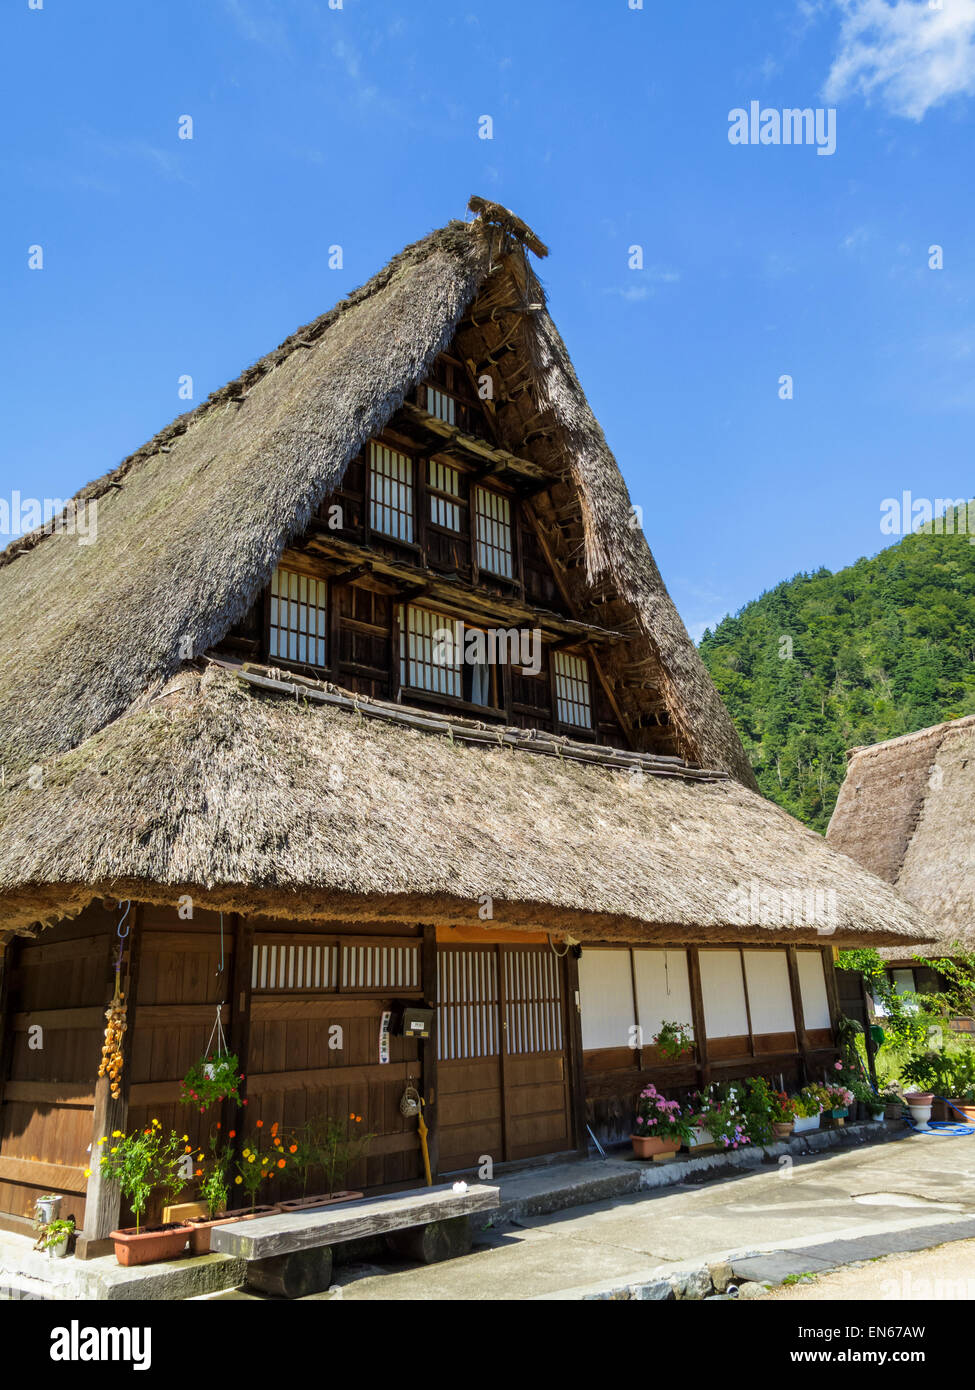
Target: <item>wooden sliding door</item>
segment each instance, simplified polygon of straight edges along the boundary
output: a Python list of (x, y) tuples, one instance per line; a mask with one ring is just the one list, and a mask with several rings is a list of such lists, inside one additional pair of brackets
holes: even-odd
[(440, 946), (438, 956), (440, 1001), (438, 1039), (439, 1119), (440, 1167), (445, 1172), (474, 1167), (486, 1156), (497, 1164), (573, 1148), (568, 1060), (566, 1050), (564, 963), (548, 946), (492, 945)]

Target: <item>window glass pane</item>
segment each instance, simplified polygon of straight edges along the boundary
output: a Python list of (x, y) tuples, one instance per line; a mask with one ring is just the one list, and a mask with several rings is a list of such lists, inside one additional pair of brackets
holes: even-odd
[(408, 605), (405, 614), (405, 623), (401, 620), (400, 652), (401, 664), (400, 680), (402, 685), (458, 698), (462, 698), (462, 642), (453, 639), (458, 627), (456, 619), (429, 610)]
[(273, 573), (271, 583), (269, 655), (318, 667), (327, 666), (326, 634), (327, 582), (278, 567)]
[(554, 656), (558, 718), (561, 723), (591, 729), (590, 683), (588, 663), (582, 658), (562, 652), (556, 652)]
[(429, 413), (450, 424), (455, 424), (455, 402), (453, 398), (434, 386), (427, 385), (426, 389), (427, 409)]
[[(431, 491), (429, 496), (430, 512), (430, 519), (434, 524), (457, 532), (461, 532), (461, 508), (451, 498), (461, 499), (459, 470), (435, 460), (429, 460), (428, 484)], [(448, 497), (436, 495), (438, 493), (447, 493)]]
[(510, 502), (507, 497), (478, 486), (474, 491), (478, 567), (503, 577), (513, 578)]
[(370, 524), (373, 529), (398, 540), (413, 542), (413, 462), (410, 457), (371, 441), (370, 446)]

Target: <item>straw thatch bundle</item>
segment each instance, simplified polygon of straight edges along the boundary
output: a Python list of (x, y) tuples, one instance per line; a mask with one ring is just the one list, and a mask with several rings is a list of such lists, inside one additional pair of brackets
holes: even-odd
[[(7, 922), (33, 920), (47, 893), (52, 913), (79, 907), (96, 893), (172, 903), (185, 890), (206, 906), (298, 916), (396, 917), (435, 922), (478, 921), (485, 895), (492, 899), (497, 926), (565, 928), (569, 911), (573, 933), (647, 940), (891, 941), (907, 935), (923, 940), (919, 916), (893, 892), (773, 805), (728, 778), (703, 782), (620, 773), (523, 751), (485, 749), (324, 706), (301, 696), (258, 693), (225, 668), (182, 672), (154, 699), (48, 764), (40, 790), (21, 779), (3, 800), (1, 880)], [(835, 891), (836, 933), (823, 935), (814, 922), (748, 921), (748, 887), (757, 881), (765, 894), (792, 905), (815, 888)]]
[[(854, 749), (827, 833), (829, 843), (896, 887), (905, 898), (922, 908), (938, 927), (940, 940), (924, 954), (950, 953), (951, 945), (958, 940), (971, 951), (975, 944), (975, 716), (968, 716), (868, 747)], [(905, 956), (903, 949), (886, 952), (892, 958)]]

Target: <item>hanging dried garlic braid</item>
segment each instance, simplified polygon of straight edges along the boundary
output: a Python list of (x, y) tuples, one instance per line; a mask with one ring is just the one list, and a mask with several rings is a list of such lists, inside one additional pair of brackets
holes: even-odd
[(110, 1081), (110, 1094), (113, 1099), (120, 1099), (120, 1082), (123, 1065), (123, 1055), (122, 1044), (127, 1025), (126, 1021), (127, 1007), (124, 993), (120, 987), (121, 966), (125, 939), (129, 934), (130, 927), (123, 929), (132, 904), (127, 901), (124, 905), (125, 911), (118, 925), (119, 946), (115, 966), (115, 987), (112, 1002), (105, 1015), (107, 1021), (98, 1076), (108, 1076)]

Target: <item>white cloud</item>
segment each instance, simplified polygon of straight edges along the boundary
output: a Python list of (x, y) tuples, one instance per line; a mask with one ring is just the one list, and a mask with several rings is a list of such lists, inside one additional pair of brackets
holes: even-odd
[(943, 0), (936, 6), (927, 0), (836, 0), (843, 12), (840, 34), (840, 46), (827, 80), (824, 97), (831, 103), (856, 93), (869, 100), (876, 98), (894, 113), (920, 122), (928, 110), (954, 97), (975, 94), (975, 0)]

